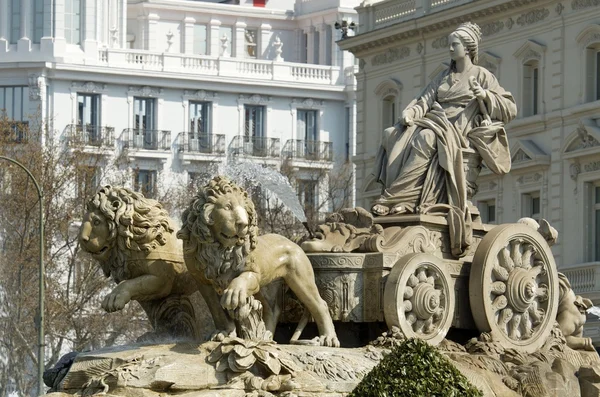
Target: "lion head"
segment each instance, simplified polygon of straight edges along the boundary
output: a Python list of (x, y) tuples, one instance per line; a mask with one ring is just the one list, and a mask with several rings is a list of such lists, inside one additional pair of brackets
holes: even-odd
[(168, 235), (174, 231), (166, 211), (158, 201), (146, 198), (141, 194), (122, 187), (112, 187), (108, 185), (99, 189), (93, 198), (88, 201), (79, 236), (80, 243), (83, 249), (91, 254), (93, 258), (99, 261), (106, 277), (112, 276), (115, 281), (119, 282), (130, 277), (127, 265), (127, 259), (135, 252), (146, 254), (158, 247), (166, 244)]
[(189, 255), (195, 255), (199, 269), (204, 270), (206, 278), (213, 280), (230, 270), (240, 270), (244, 268), (247, 255), (256, 247), (258, 232), (256, 212), (253, 203), (248, 196), (247, 192), (225, 177), (217, 176), (199, 191), (182, 215), (183, 226), (176, 236), (184, 241), (184, 254)]

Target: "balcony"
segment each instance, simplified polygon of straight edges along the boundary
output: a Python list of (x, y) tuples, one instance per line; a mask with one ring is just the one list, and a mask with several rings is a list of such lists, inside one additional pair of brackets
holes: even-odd
[(333, 162), (332, 142), (326, 142), (307, 140), (288, 140), (285, 145), (283, 151), (283, 155), (285, 158), (309, 161), (328, 162)]
[(114, 128), (112, 127), (91, 125), (84, 125), (70, 124), (65, 128), (67, 143), (70, 147), (101, 148), (110, 148), (114, 147)]
[(230, 145), (230, 151), (235, 155), (246, 157), (260, 157), (270, 159), (279, 159), (281, 155), (280, 150), (280, 138), (272, 138), (253, 136), (254, 137), (235, 136)]
[(177, 146), (180, 158), (184, 164), (188, 164), (193, 161), (221, 161), (221, 157), (225, 156), (226, 152), (226, 143), (224, 134), (200, 134), (200, 135), (189, 132), (181, 132), (177, 138)]
[(473, 2), (476, 0), (386, 0), (367, 6), (359, 6), (357, 9), (360, 21), (359, 32), (361, 34), (409, 20), (419, 18), (427, 14), (433, 13), (457, 6)]
[(173, 73), (177, 74), (215, 76), (246, 80), (250, 78), (263, 81), (290, 82), (313, 84), (321, 86), (339, 86), (335, 88), (341, 88), (345, 85), (344, 77), (338, 66), (327, 66), (299, 63), (270, 61), (266, 60), (210, 56), (173, 53), (162, 53), (131, 49), (100, 49), (98, 55), (97, 64), (112, 68), (122, 68)]
[(123, 149), (130, 158), (140, 157), (160, 160), (164, 162), (170, 156), (171, 142), (171, 132), (166, 130), (158, 130), (136, 129), (129, 128), (123, 130), (120, 140)]
[(6, 130), (2, 131), (4, 135), (1, 140), (4, 143), (16, 143), (20, 144), (28, 143), (30, 135), (29, 127), (28, 122), (10, 122), (10, 124), (6, 126)]

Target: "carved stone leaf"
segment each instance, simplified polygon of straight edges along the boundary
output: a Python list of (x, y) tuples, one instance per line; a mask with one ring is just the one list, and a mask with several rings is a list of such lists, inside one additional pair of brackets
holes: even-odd
[(278, 359), (273, 357), (270, 353), (264, 351), (258, 350), (255, 353), (256, 358), (270, 371), (277, 376), (281, 370), (281, 364)]
[(227, 356), (222, 356), (216, 367), (216, 371), (219, 372), (224, 372), (228, 370), (230, 366), (229, 365), (228, 359)]
[(245, 347), (240, 345), (235, 345), (237, 346), (234, 346), (233, 350), (238, 357), (245, 357), (250, 355), (253, 353), (253, 349), (249, 349)]
[(230, 369), (234, 372), (240, 373), (244, 372), (252, 367), (256, 361), (255, 357), (252, 355), (240, 358), (237, 358), (235, 354), (230, 354), (228, 357), (228, 361)]
[(222, 346), (224, 345), (219, 345), (213, 350), (212, 351), (207, 358), (207, 362), (210, 363), (215, 363), (219, 361), (223, 355)]
[(283, 368), (287, 370), (290, 374), (294, 375), (294, 373), (300, 370), (300, 369), (296, 363), (292, 360), (284, 357), (280, 358), (279, 359), (279, 360)]

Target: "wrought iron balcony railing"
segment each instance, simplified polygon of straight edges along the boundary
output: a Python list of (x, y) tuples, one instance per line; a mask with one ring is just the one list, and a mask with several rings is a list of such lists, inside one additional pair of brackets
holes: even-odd
[(245, 136), (236, 136), (232, 141), (230, 147), (233, 154), (256, 157), (279, 158), (281, 154), (280, 143), (280, 138), (272, 138), (256, 136), (249, 137)]
[(66, 129), (67, 137), (69, 145), (79, 145), (99, 147), (111, 147), (114, 143), (114, 127), (91, 125), (87, 125), (69, 124)]
[(170, 150), (171, 144), (171, 132), (167, 130), (157, 130), (137, 129), (129, 128), (123, 130), (121, 138), (124, 148), (151, 150), (157, 150), (166, 151)]
[(27, 143), (29, 139), (29, 127), (28, 122), (12, 122), (4, 132), (5, 136), (3, 138), (9, 142), (18, 143)]
[(214, 154), (224, 154), (226, 150), (225, 139), (225, 134), (199, 134), (191, 132), (181, 132), (178, 136), (178, 140), (177, 140), (179, 151), (189, 153)]
[(291, 158), (315, 161), (333, 161), (332, 143), (330, 142), (315, 141), (309, 140), (295, 140), (291, 139), (286, 142), (283, 151), (283, 156), (286, 158)]

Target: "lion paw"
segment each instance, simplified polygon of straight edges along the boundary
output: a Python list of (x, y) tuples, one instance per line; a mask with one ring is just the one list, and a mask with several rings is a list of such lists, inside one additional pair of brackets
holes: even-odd
[(127, 303), (132, 299), (128, 291), (124, 290), (117, 290), (115, 289), (109, 294), (105, 297), (101, 305), (104, 310), (108, 312), (114, 312), (123, 309)]
[(336, 347), (340, 347), (340, 343), (336, 335), (334, 334), (332, 335), (320, 335), (319, 338), (319, 343), (321, 346)]
[(213, 332), (209, 338), (209, 341), (221, 342), (227, 338), (233, 338), (237, 336), (236, 334), (236, 330), (234, 329), (233, 331), (225, 330), (217, 330)]

